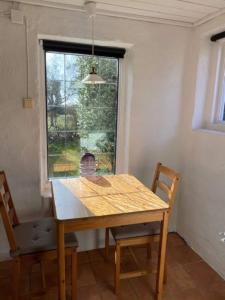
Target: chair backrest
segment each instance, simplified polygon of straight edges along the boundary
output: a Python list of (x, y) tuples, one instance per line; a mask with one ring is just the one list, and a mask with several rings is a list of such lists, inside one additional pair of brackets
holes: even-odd
[[(152, 185), (152, 190), (155, 194), (156, 193), (158, 189), (159, 189), (165, 193), (167, 197), (167, 201), (170, 207), (170, 215), (171, 215), (177, 190), (179, 181), (180, 181), (180, 174), (173, 170), (165, 166), (164, 166), (159, 162), (156, 167), (155, 173)], [(165, 177), (166, 181), (165, 183), (162, 178), (160, 178), (162, 174)]]
[(12, 199), (8, 184), (5, 173), (4, 171), (0, 171), (0, 212), (2, 217), (8, 240), (11, 250), (14, 251), (16, 250), (16, 243), (13, 228), (15, 225), (19, 224), (19, 222), (14, 205)]

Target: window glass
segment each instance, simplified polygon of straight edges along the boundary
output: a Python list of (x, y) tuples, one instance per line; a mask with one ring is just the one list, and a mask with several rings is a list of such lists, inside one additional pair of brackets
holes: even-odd
[(225, 78), (223, 79), (222, 88), (222, 95), (221, 99), (222, 111), (222, 121), (225, 121)]
[[(109, 174), (115, 172), (117, 116), (118, 84), (119, 69), (118, 66), (118, 59), (97, 56), (93, 57), (89, 55), (71, 54), (64, 53), (46, 52), (46, 91), (47, 113), (47, 128), (48, 178), (61, 177), (79, 176), (80, 172), (80, 158), (86, 152), (94, 153), (97, 163), (97, 174)], [(88, 74), (93, 64), (97, 66), (97, 70), (100, 76), (106, 80), (106, 84), (96, 85), (86, 85), (81, 83), (82, 79)]]

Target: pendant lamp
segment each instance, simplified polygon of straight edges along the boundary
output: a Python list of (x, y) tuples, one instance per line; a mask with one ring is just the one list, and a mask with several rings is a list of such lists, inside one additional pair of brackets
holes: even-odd
[[(94, 40), (94, 25), (96, 13), (96, 3), (93, 1), (86, 1), (84, 5), (89, 17), (91, 20), (91, 29), (92, 47), (92, 57), (94, 57), (94, 45), (95, 47)], [(93, 65), (90, 72), (82, 81), (82, 83), (87, 84), (104, 84), (105, 82), (105, 80), (101, 78), (102, 77), (98, 75), (96, 70), (96, 66)]]

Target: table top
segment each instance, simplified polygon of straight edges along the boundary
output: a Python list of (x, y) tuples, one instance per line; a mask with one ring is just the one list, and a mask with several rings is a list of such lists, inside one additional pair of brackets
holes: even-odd
[(96, 176), (62, 179), (53, 179), (52, 184), (54, 204), (55, 214), (56, 219), (60, 221), (65, 220), (79, 219), (103, 216), (118, 215), (141, 212), (152, 211), (167, 210), (169, 207), (167, 203), (162, 200), (148, 188), (141, 183), (138, 179), (131, 175), (125, 174), (119, 175)]

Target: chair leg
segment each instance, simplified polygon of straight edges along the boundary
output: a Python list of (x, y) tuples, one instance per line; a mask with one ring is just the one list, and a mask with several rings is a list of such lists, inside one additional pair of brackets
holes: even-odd
[(165, 260), (165, 265), (164, 272), (164, 276), (163, 283), (166, 284), (167, 282), (167, 260)]
[(29, 268), (28, 283), (28, 300), (31, 300), (31, 291), (32, 283), (31, 285), (32, 270), (33, 265), (31, 264), (30, 268)]
[(115, 293), (117, 294), (119, 293), (120, 283), (120, 262), (121, 252), (121, 248), (119, 242), (116, 241), (115, 258)]
[(46, 290), (46, 286), (45, 271), (45, 265), (44, 261), (41, 261), (40, 264), (41, 272), (42, 282), (42, 286), (43, 290)]
[(152, 254), (151, 243), (148, 243), (147, 246), (147, 258), (150, 259), (152, 258)]
[(14, 259), (13, 260), (13, 265), (12, 272), (13, 270), (12, 279), (12, 286), (13, 296), (13, 300), (18, 300), (19, 298), (19, 289), (20, 273), (20, 258), (18, 257)]
[(72, 263), (71, 261), (72, 273), (72, 300), (76, 300), (77, 298), (77, 251), (75, 247), (72, 251), (71, 259)]
[(105, 259), (107, 260), (109, 256), (109, 228), (106, 228), (105, 235)]

